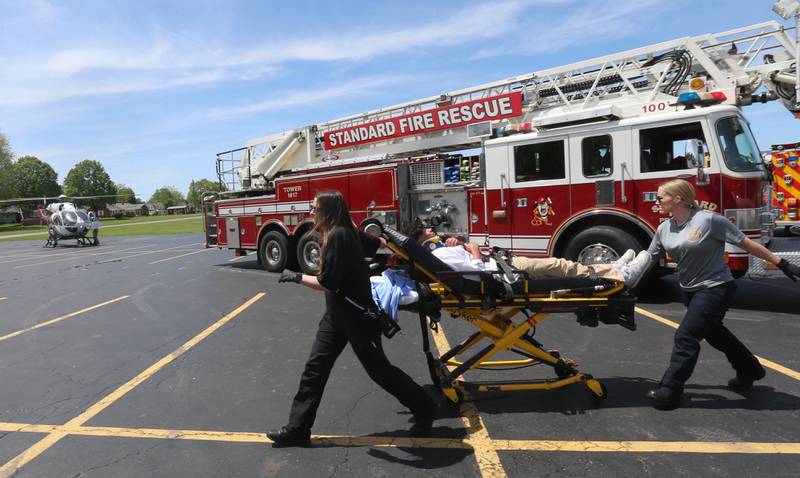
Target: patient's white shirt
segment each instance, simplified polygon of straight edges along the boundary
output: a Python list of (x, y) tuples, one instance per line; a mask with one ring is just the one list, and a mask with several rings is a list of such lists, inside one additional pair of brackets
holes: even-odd
[(468, 250), (460, 246), (442, 247), (437, 248), (432, 251), (433, 255), (457, 271), (497, 271), (498, 267), (496, 262), (492, 257), (486, 262), (480, 259), (474, 259)]

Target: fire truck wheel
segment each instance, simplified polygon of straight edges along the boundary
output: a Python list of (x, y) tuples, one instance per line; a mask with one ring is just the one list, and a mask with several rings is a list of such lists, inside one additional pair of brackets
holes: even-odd
[(315, 275), (319, 272), (320, 254), (321, 251), (319, 234), (310, 232), (302, 236), (297, 245), (297, 259), (299, 267), (304, 274)]
[(280, 272), (287, 267), (288, 255), (288, 239), (282, 234), (276, 231), (272, 231), (265, 234), (261, 240), (259, 249), (263, 268), (270, 272)]
[(594, 226), (579, 233), (569, 242), (564, 252), (566, 258), (586, 265), (604, 263), (610, 263), (616, 260), (628, 249), (641, 250), (642, 246), (632, 235), (618, 228), (609, 226)]

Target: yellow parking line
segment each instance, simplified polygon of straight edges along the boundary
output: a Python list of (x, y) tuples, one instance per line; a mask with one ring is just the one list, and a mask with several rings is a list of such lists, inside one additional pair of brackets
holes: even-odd
[[(134, 388), (182, 355), (217, 330), (229, 322), (254, 303), (263, 297), (266, 293), (258, 293), (250, 299), (191, 339), (174, 351), (161, 359), (87, 409), (82, 413), (69, 421), (64, 425), (65, 429), (80, 427)], [(63, 428), (52, 432), (42, 439), (0, 467), (0, 478), (7, 478), (13, 475), (23, 466), (41, 454), (69, 434)]]
[[(506, 451), (604, 453), (660, 453), (723, 454), (800, 454), (800, 442), (732, 442), (626, 441), (514, 440), (496, 439), (491, 441), (494, 449)], [(105, 437), (228, 442), (233, 443), (273, 443), (264, 433), (197, 430), (54, 425), (0, 422), (0, 432), (39, 433)], [(466, 440), (454, 438), (424, 438), (381, 436), (356, 436), (312, 435), (312, 443), (319, 446), (358, 447), (390, 447), (436, 449), (472, 449), (473, 445)]]
[(191, 255), (209, 251), (213, 249), (202, 249), (196, 251), (183, 254), (155, 261), (149, 263), (149, 265), (155, 264), (180, 258)]
[[(482, 476), (497, 477), (503, 477), (507, 476), (496, 449), (477, 408), (474, 403), (462, 401), (459, 405), (460, 414), (467, 430), (468, 436), (464, 441), (473, 448), (479, 469)], [(443, 330), (442, 324), (439, 323), (438, 331), (432, 332), (433, 340), (440, 356), (445, 353), (451, 348)]]
[[(193, 430), (83, 426), (50, 425), (0, 422), (0, 432), (43, 433), (63, 433), (69, 435), (128, 438), (142, 438), (180, 440), (211, 441), (245, 443), (272, 443), (265, 433)], [(450, 438), (427, 438), (376, 436), (356, 436), (312, 435), (312, 443), (321, 446), (358, 447), (392, 447), (417, 448), (471, 449), (471, 446), (460, 439)]]
[(129, 298), (129, 295), (124, 295), (111, 300), (107, 301), (58, 317), (15, 332), (0, 336), (0, 341), (2, 341), (15, 337), (24, 333), (50, 325), (81, 314), (85, 313), (116, 302)]
[(495, 440), (497, 449), (513, 451), (551, 451), (574, 452), (605, 452), (628, 453), (693, 453), (716, 454), (800, 454), (800, 443), (792, 442), (788, 443), (754, 442), (670, 442), (654, 441), (572, 441), (528, 440)]
[[(794, 370), (760, 356), (755, 355), (761, 364), (766, 367), (800, 381), (800, 372)], [(679, 327), (679, 324), (670, 320), (648, 311), (636, 306), (635, 311), (643, 315), (676, 329)]]

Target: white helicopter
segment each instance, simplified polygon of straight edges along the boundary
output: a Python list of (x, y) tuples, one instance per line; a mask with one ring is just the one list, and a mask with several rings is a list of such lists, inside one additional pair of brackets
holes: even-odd
[(85, 210), (77, 208), (73, 203), (66, 201), (66, 196), (60, 195), (57, 202), (47, 205), (45, 209), (49, 214), (47, 215), (48, 233), (48, 237), (45, 247), (56, 247), (59, 240), (75, 239), (79, 245), (88, 245), (97, 246), (99, 243), (96, 237), (92, 240), (86, 237), (87, 233), (94, 228), (94, 221)]
[[(104, 197), (114, 197), (114, 195), (96, 196), (77, 196), (69, 198), (62, 194), (53, 202), (44, 207), (38, 207), (39, 215), (42, 220), (46, 221), (48, 237), (44, 247), (56, 247), (59, 241), (75, 239), (80, 246), (96, 246), (100, 244), (95, 234), (93, 238), (87, 238), (87, 234), (98, 226), (97, 217), (90, 217), (86, 210), (75, 206), (76, 205), (67, 199), (94, 199)], [(48, 197), (22, 198), (0, 201), (0, 203), (8, 202), (41, 201), (46, 204)]]

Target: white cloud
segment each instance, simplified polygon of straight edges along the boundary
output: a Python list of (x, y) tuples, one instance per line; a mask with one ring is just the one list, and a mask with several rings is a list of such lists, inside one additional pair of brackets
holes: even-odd
[(333, 99), (340, 99), (358, 94), (365, 95), (374, 92), (376, 88), (405, 83), (412, 80), (420, 81), (419, 74), (413, 77), (406, 75), (389, 75), (362, 78), (345, 82), (322, 88), (308, 88), (280, 93), (276, 93), (274, 98), (266, 100), (228, 108), (215, 108), (197, 115), (195, 119), (213, 121), (224, 120), (239, 116), (275, 110), (303, 104), (321, 103)]
[[(91, 39), (88, 45), (68, 46), (38, 55), (4, 56), (5, 73), (0, 72), (0, 107), (19, 107), (57, 101), (70, 98), (109, 95), (217, 83), (234, 80), (252, 80), (275, 74), (281, 64), (294, 61), (328, 62), (335, 61), (358, 61), (403, 52), (435, 49), (500, 37), (513, 32), (524, 10), (532, 5), (571, 3), (575, 0), (547, 0), (543, 1), (510, 1), (468, 6), (440, 20), (424, 22), (416, 26), (396, 28), (384, 28), (270, 41), (261, 45), (233, 48), (220, 46), (223, 42), (212, 45), (164, 30), (134, 45), (117, 45), (113, 39)], [(40, 10), (45, 11), (47, 3), (42, 0)]]
[[(646, 27), (648, 18), (653, 18), (654, 10), (663, 0), (640, 0), (635, 2), (593, 2), (590, 8), (584, 4), (582, 9), (558, 22), (543, 24), (537, 20), (518, 31), (511, 39), (491, 48), (482, 49), (474, 55), (475, 59), (506, 55), (552, 53), (564, 50), (571, 47), (621, 38), (628, 36)], [(641, 12), (647, 12), (646, 16)]]

